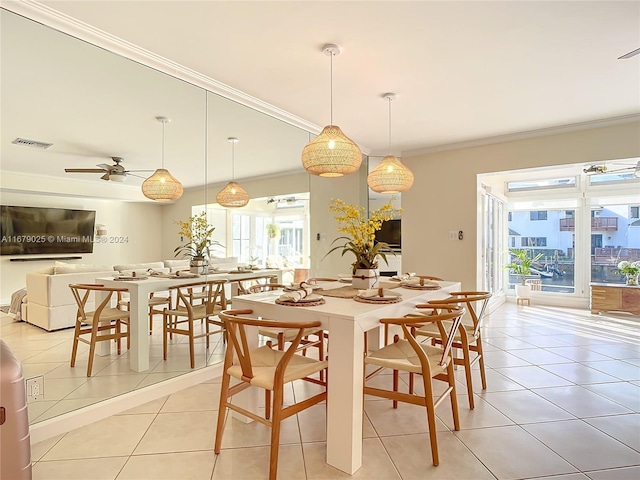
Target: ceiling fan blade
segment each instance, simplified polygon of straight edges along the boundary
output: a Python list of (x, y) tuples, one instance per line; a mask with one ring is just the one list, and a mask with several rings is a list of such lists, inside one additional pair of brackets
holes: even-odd
[(152, 172), (156, 170), (152, 169), (137, 169), (135, 170), (126, 170), (125, 173), (136, 172)]
[(104, 170), (102, 171), (110, 171), (110, 170), (115, 167), (113, 165), (101, 164), (96, 165)]
[(106, 181), (108, 181), (110, 180), (110, 175), (109, 173), (105, 173), (104, 175), (99, 178)]
[(627, 59), (640, 54), (640, 48), (638, 48), (628, 53), (623, 55), (620, 57), (617, 58), (619, 59)]
[(65, 172), (68, 173), (102, 173), (105, 171), (102, 169), (79, 169), (65, 168)]
[(138, 177), (136, 178), (146, 179), (147, 177), (142, 176), (130, 173), (130, 171), (127, 171), (126, 174), (127, 176)]

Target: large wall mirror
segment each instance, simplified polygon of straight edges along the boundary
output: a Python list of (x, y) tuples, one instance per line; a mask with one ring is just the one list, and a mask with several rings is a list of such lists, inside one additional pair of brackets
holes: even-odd
[[(281, 177), (260, 178), (262, 166), (298, 155), (309, 138), (308, 132), (223, 97), (2, 9), (1, 13), (1, 134), (2, 176), (0, 193), (2, 205), (47, 206), (96, 210), (96, 222), (105, 226), (109, 237), (127, 237), (127, 242), (96, 244), (93, 252), (71, 263), (107, 265), (156, 261), (171, 258), (178, 239), (175, 221), (190, 217), (193, 206), (211, 204), (232, 168), (231, 149), (227, 137), (237, 137), (234, 171), (236, 178), (250, 178), (243, 184), (252, 197), (285, 196), (289, 193), (309, 192), (312, 183), (304, 171), (290, 172), (283, 167)], [(38, 423), (82, 407), (190, 372), (186, 350), (163, 362), (161, 333), (150, 337), (150, 370), (139, 373), (129, 370), (126, 355), (96, 358), (93, 375), (87, 379), (85, 367), (69, 367), (72, 337), (70, 328), (51, 332), (3, 317), (0, 336), (22, 361), (25, 377), (44, 376), (45, 399), (29, 403), (30, 423)], [(133, 172), (121, 183), (101, 180), (97, 173), (64, 173), (64, 168), (94, 168), (100, 164), (111, 164), (113, 156), (121, 157), (127, 170), (155, 170), (162, 162), (162, 125), (155, 120), (158, 115), (172, 118), (164, 132), (164, 166), (186, 186), (182, 200), (165, 206), (144, 200), (139, 188), (147, 172)], [(0, 257), (2, 305), (8, 305), (12, 293), (25, 286), (26, 274), (53, 269), (53, 261), (12, 262), (9, 255)], [(40, 149), (11, 143), (17, 138), (53, 143), (48, 149)], [(220, 360), (222, 355), (209, 355), (208, 364)], [(204, 355), (196, 368), (205, 366)]]

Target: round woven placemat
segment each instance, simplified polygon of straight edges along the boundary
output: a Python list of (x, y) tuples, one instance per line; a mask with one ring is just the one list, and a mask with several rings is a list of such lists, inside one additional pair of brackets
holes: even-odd
[(305, 301), (300, 301), (296, 302), (291, 300), (280, 300), (279, 298), (275, 300), (276, 304), (288, 306), (295, 306), (300, 307), (315, 306), (324, 304), (325, 302), (324, 297), (317, 300), (304, 302)]
[(406, 284), (404, 285), (400, 285), (400, 287), (409, 289), (422, 290), (436, 290), (441, 288), (441, 286), (439, 285), (430, 285), (410, 284)]
[[(353, 299), (358, 302), (362, 303), (379, 304), (386, 304), (397, 303), (401, 301), (401, 297), (399, 296), (391, 298), (387, 298), (379, 297), (381, 299), (375, 300), (371, 298), (365, 298), (357, 296), (354, 296)], [(375, 298), (377, 297), (372, 297)]]

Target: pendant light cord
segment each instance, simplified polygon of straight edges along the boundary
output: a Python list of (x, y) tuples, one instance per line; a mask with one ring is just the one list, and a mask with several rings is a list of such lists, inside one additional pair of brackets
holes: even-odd
[(162, 169), (164, 169), (165, 146), (165, 126), (166, 122), (164, 121), (162, 121), (162, 158), (161, 156)]
[(232, 181), (236, 180), (235, 179), (235, 140), (233, 140), (231, 141), (232, 145)]
[(333, 86), (332, 82), (333, 72), (333, 59), (334, 55), (335, 54), (331, 53), (330, 58), (330, 125), (333, 125)]
[(391, 154), (391, 104), (392, 98), (388, 98), (389, 106), (388, 104), (389, 115), (388, 113), (389, 119), (389, 143), (388, 152), (390, 156)]

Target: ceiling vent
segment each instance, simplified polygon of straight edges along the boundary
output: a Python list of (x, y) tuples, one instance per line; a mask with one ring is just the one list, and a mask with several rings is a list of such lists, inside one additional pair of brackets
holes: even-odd
[(53, 144), (21, 138), (17, 138), (11, 143), (18, 145), (26, 146), (36, 148), (42, 149), (46, 149), (52, 146)]

